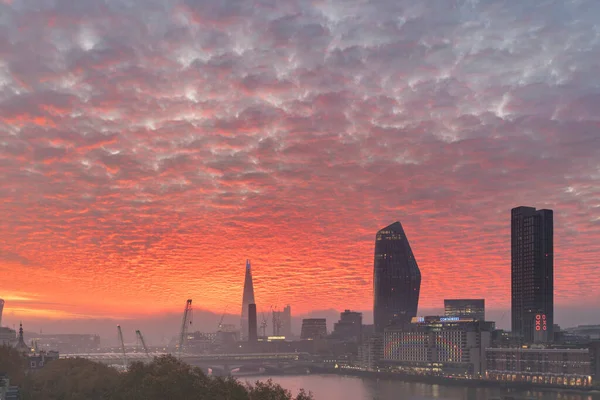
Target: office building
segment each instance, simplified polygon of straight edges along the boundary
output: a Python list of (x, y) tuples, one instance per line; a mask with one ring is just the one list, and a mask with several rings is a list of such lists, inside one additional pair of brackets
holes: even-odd
[(486, 349), (486, 379), (509, 382), (524, 382), (536, 384), (588, 387), (594, 385), (594, 379), (597, 379), (597, 369), (594, 348), (567, 349), (551, 348), (490, 348)]
[(553, 239), (553, 210), (537, 210), (531, 207), (518, 207), (511, 210), (511, 280), (512, 294), (511, 298), (512, 326), (512, 333), (526, 343), (543, 342), (553, 341), (553, 334), (554, 315), (553, 308), (553, 262), (554, 258)]
[(458, 317), (462, 319), (467, 319), (471, 318), (475, 320), (485, 321), (485, 299), (444, 299), (445, 317)]
[(412, 324), (386, 328), (384, 334), (384, 350), (382, 362), (393, 370), (414, 374), (474, 376), (483, 374), (485, 365), (485, 349), (490, 346), (492, 325), (491, 323), (469, 319), (461, 319), (457, 317), (415, 317)]
[(383, 357), (384, 349), (384, 341), (383, 334), (377, 333), (373, 333), (373, 334), (363, 338), (362, 342), (358, 348), (358, 361), (361, 368), (368, 371), (373, 371), (377, 370)]
[(6, 345), (7, 346), (13, 346), (16, 342), (17, 338), (16, 331), (13, 329), (6, 327), (0, 327), (0, 346)]
[(417, 312), (421, 280), (421, 274), (406, 235), (400, 222), (396, 222), (378, 231), (376, 236), (374, 260), (374, 323), (376, 332), (383, 332), (384, 328), (391, 325), (399, 325), (410, 322)]
[(326, 318), (312, 318), (310, 319), (302, 319), (301, 335), (301, 339), (308, 340), (321, 339), (327, 336)]
[(273, 336), (277, 337), (282, 336), (288, 338), (292, 337), (292, 330), (291, 326), (292, 322), (291, 311), (291, 307), (292, 306), (288, 305), (281, 311), (276, 310), (272, 311), (272, 324)]
[(39, 334), (31, 337), (30, 339), (35, 342), (38, 349), (45, 351), (57, 351), (61, 353), (88, 353), (99, 352), (101, 345), (100, 340), (100, 336), (95, 334)]
[(248, 325), (249, 329), (248, 336), (248, 341), (252, 342), (256, 342), (258, 339), (258, 334), (257, 315), (256, 304), (249, 304), (248, 309)]
[(362, 313), (346, 310), (340, 314), (340, 320), (334, 324), (334, 329), (331, 336), (333, 338), (346, 341), (359, 342), (362, 337)]
[(0, 327), (2, 327), (2, 318), (3, 312), (5, 301), (2, 299), (0, 299)]
[(249, 304), (255, 304), (252, 276), (250, 260), (246, 260), (245, 278), (244, 283), (243, 293), (242, 308), (240, 332), (240, 340), (246, 340), (248, 335), (248, 308)]

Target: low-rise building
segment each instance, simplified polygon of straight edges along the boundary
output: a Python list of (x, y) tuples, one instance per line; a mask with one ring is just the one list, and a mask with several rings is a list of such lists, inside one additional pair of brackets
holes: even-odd
[(311, 318), (309, 319), (303, 319), (302, 322), (301, 335), (301, 339), (310, 340), (325, 338), (327, 334), (326, 318)]
[(578, 349), (568, 348), (490, 348), (486, 349), (486, 371), (485, 376), (488, 380), (511, 382), (524, 382), (536, 384), (559, 385), (578, 387), (588, 387), (594, 385), (594, 375), (596, 374), (597, 356), (595, 356), (593, 348), (582, 348)]
[(490, 347), (492, 324), (472, 319), (462, 319), (458, 317), (415, 317), (412, 324), (407, 324), (401, 327), (390, 327), (385, 330), (384, 337), (383, 363), (391, 370), (414, 374), (419, 374), (453, 376), (476, 376), (484, 373), (485, 361), (485, 348)]

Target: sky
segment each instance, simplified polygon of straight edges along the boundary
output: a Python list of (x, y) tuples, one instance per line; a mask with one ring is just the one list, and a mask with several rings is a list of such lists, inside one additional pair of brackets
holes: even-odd
[(579, 311), (572, 323), (596, 322), (588, 315), (600, 301), (600, 24), (600, 2), (593, 0), (550, 0), (530, 2), (491, 0), (99, 0), (0, 0), (0, 296), (6, 300), (5, 322), (146, 318), (181, 312), (188, 297), (198, 309), (215, 314), (240, 312), (245, 260), (251, 258), (258, 310), (290, 304), (297, 315), (326, 310), (372, 310), (373, 247), (376, 231), (397, 220), (401, 220), (422, 273), (420, 309), (440, 308), (445, 297), (484, 297), (489, 309), (506, 310), (510, 303), (510, 208), (521, 205), (555, 210), (555, 303), (559, 309)]

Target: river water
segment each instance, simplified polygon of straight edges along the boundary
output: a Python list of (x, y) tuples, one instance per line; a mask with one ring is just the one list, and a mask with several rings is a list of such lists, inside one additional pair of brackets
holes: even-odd
[(302, 388), (313, 393), (314, 400), (428, 400), (432, 399), (449, 400), (488, 400), (497, 399), (509, 395), (517, 399), (538, 400), (600, 400), (600, 393), (580, 393), (567, 391), (561, 392), (530, 392), (526, 391), (510, 392), (505, 389), (495, 388), (478, 388), (450, 386), (379, 379), (332, 375), (300, 375), (298, 376), (279, 376), (254, 378), (246, 378), (247, 381), (252, 382), (258, 380), (265, 381), (269, 379), (296, 394)]

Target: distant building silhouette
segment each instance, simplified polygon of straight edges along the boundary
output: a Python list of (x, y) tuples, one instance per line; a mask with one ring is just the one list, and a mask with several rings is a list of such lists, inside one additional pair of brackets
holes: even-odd
[(2, 326), (1, 321), (2, 323), (2, 317), (4, 305), (5, 303), (3, 299), (0, 299), (0, 327)]
[(245, 278), (244, 283), (243, 293), (242, 308), (240, 332), (241, 339), (243, 340), (247, 339), (248, 331), (248, 308), (249, 304), (255, 304), (255, 299), (254, 294), (250, 260), (246, 260)]
[(444, 299), (445, 317), (472, 318), (476, 320), (485, 321), (485, 299)]
[(291, 322), (292, 324), (291, 310), (291, 306), (287, 305), (282, 311), (274, 310), (272, 313), (272, 320), (273, 336), (284, 336), (289, 339), (292, 335)]
[(257, 313), (256, 304), (248, 304), (248, 325), (249, 329), (248, 336), (248, 342), (256, 342), (258, 339)]
[(362, 313), (346, 310), (340, 314), (340, 320), (334, 324), (334, 329), (332, 333), (332, 338), (348, 341), (359, 342), (362, 337)]
[(512, 326), (512, 333), (528, 343), (552, 341), (553, 336), (553, 261), (554, 257), (553, 246), (553, 210), (537, 210), (532, 207), (518, 207), (511, 210), (511, 280), (512, 294), (511, 298)]
[(411, 318), (416, 316), (417, 312), (421, 280), (421, 274), (408, 240), (399, 221), (379, 230), (376, 236), (374, 260), (374, 323), (376, 332), (383, 332), (384, 328), (391, 325), (399, 325), (411, 322)]
[(302, 322), (301, 335), (301, 339), (311, 340), (316, 339), (325, 338), (327, 335), (326, 318), (312, 318), (310, 319), (303, 319)]

